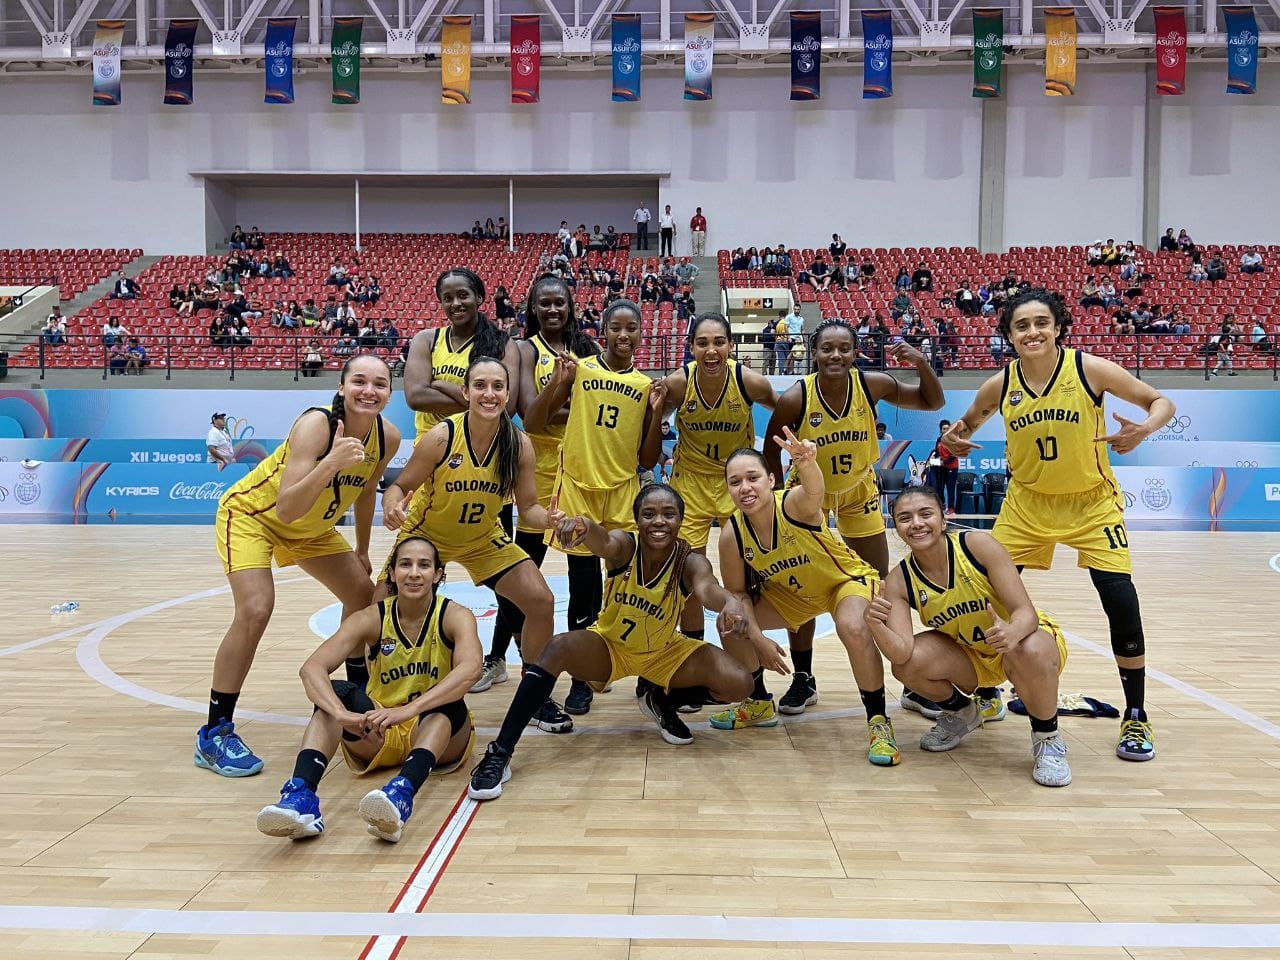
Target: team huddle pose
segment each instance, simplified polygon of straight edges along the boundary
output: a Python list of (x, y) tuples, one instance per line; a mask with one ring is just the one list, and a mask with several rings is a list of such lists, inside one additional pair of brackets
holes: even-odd
[[(339, 747), (353, 773), (399, 768), (385, 785), (364, 795), (358, 810), (374, 837), (398, 841), (428, 775), (466, 765), (475, 731), (464, 697), (506, 680), (505, 645), (515, 638), (525, 667), (500, 731), (471, 772), (469, 792), (478, 801), (500, 796), (525, 727), (566, 733), (602, 689), (636, 676), (638, 706), (671, 745), (693, 742), (681, 714), (724, 703), (711, 727), (771, 726), (817, 701), (812, 665), (813, 621), (829, 615), (844, 646), (866, 714), (869, 762), (894, 766), (902, 759), (886, 704), (884, 660), (904, 687), (902, 705), (936, 719), (919, 744), (925, 751), (950, 751), (1003, 710), (995, 691), (1011, 680), (1031, 717), (1033, 779), (1050, 787), (1071, 783), (1066, 745), (1057, 728), (1058, 678), (1068, 658), (1062, 631), (1028, 597), (1021, 568), (1047, 569), (1058, 542), (1076, 548), (1107, 613), (1126, 703), (1116, 753), (1128, 761), (1154, 758), (1154, 734), (1143, 701), (1145, 648), (1118, 487), (1105, 448), (1125, 453), (1174, 415), (1170, 401), (1114, 364), (1063, 346), (1071, 318), (1055, 295), (1033, 290), (1010, 301), (999, 322), (1018, 358), (979, 389), (973, 405), (942, 439), (959, 456), (977, 448), (972, 433), (998, 410), (1005, 420), (1011, 481), (993, 531), (952, 531), (932, 488), (907, 488), (888, 508), (908, 555), (892, 570), (876, 477), (875, 404), (934, 410), (943, 404), (942, 386), (919, 352), (900, 344), (893, 357), (917, 368), (918, 386), (854, 368), (856, 338), (846, 323), (826, 320), (810, 337), (816, 370), (777, 398), (768, 380), (733, 360), (731, 324), (720, 314), (700, 315), (689, 324), (690, 362), (657, 382), (631, 366), (642, 331), (638, 305), (615, 299), (602, 318), (604, 350), (579, 333), (571, 291), (558, 277), (540, 277), (527, 294), (527, 339), (512, 342), (483, 315), (484, 284), (471, 270), (451, 269), (435, 285), (448, 324), (416, 335), (406, 363), (406, 399), (417, 412), (417, 440), (408, 463), (383, 493), (384, 524), (398, 536), (376, 578), (368, 554), (378, 483), (401, 437), (381, 416), (391, 396), (391, 371), (377, 356), (355, 356), (343, 367), (332, 405), (303, 411), (279, 448), (223, 496), (216, 520), (218, 546), (236, 609), (215, 660), (208, 721), (197, 733), (195, 764), (226, 776), (253, 776), (264, 766), (235, 731), (235, 706), (275, 601), (270, 566), (297, 564), (342, 601), (342, 625), (303, 665), (300, 677), (315, 710), (280, 799), (258, 813), (262, 833), (298, 839), (323, 832), (318, 783)], [(437, 592), (449, 561), (500, 598), (494, 649), (484, 658), (473, 613)], [(539, 568), (549, 545), (566, 553), (569, 569), (569, 630), (553, 636), (553, 596)], [(638, 472), (660, 459), (663, 420), (674, 413), (678, 430), (671, 484), (641, 487)], [(764, 631), (788, 630), (796, 675), (776, 711), (763, 672), (791, 673), (786, 654)], [(1106, 434), (1102, 400), (1106, 392), (1144, 408), (1148, 417)], [(763, 450), (754, 448), (753, 405), (773, 410)], [(351, 506), (355, 512), (355, 549), (334, 529)], [(719, 581), (705, 554), (713, 526), (719, 526)], [(564, 673), (574, 678), (563, 711), (551, 691)], [(713, 612), (721, 646), (705, 642), (703, 610)]]

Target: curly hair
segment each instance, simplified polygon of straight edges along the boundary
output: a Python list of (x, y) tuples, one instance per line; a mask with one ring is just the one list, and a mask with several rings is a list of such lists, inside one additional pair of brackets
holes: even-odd
[[(501, 358), (505, 353), (509, 338), (508, 334), (491, 321), (485, 314), (477, 311), (475, 327), (469, 359), (488, 356)], [(451, 277), (461, 277), (467, 284), (479, 303), (484, 301), (486, 293), (483, 281), (474, 271), (464, 267), (452, 267), (440, 274), (435, 285), (437, 299), (441, 294), (442, 286), (445, 280)]]
[(561, 278), (552, 274), (542, 274), (529, 286), (524, 309), (526, 319), (525, 328), (525, 335), (528, 340), (541, 333), (541, 323), (536, 306), (537, 299), (544, 288), (557, 287), (563, 290), (569, 311), (562, 331), (566, 349), (575, 356), (581, 358), (599, 353), (599, 345), (581, 331), (576, 311), (572, 288)]
[[(674, 488), (662, 483), (653, 483), (644, 487), (633, 501), (633, 517), (638, 521), (641, 508), (646, 501), (655, 496), (670, 496), (675, 502), (679, 519), (683, 520), (685, 512), (685, 503), (683, 497)], [(687, 542), (681, 538), (677, 538), (674, 550), (675, 554), (672, 564), (672, 574), (668, 580), (662, 599), (664, 602), (682, 581), (684, 565), (691, 551)], [(637, 551), (641, 548), (637, 540)]]

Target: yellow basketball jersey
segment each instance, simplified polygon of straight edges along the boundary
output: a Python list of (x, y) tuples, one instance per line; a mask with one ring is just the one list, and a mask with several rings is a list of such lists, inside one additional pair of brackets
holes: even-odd
[(436, 594), (425, 619), (416, 636), (408, 636), (401, 627), (397, 611), (397, 599), (393, 596), (377, 604), (382, 624), (379, 641), (368, 650), (369, 679), (367, 685), (368, 696), (376, 703), (385, 707), (400, 706), (422, 695), (446, 677), (452, 668), (454, 643), (446, 634), (442, 620), (451, 600)]
[[(925, 626), (939, 631), (984, 657), (995, 657), (999, 653), (985, 642), (985, 632), (993, 623), (986, 606), (989, 602), (1002, 619), (1008, 621), (1009, 611), (999, 600), (988, 578), (985, 566), (973, 556), (966, 542), (967, 534), (949, 533), (947, 537), (949, 574), (947, 584), (936, 584), (923, 574), (914, 558), (910, 555), (900, 562), (909, 602)], [(1041, 623), (1053, 621), (1044, 614), (1038, 612)]]
[(849, 371), (849, 381), (846, 401), (840, 409), (834, 408), (827, 403), (819, 388), (817, 374), (810, 374), (801, 380), (802, 400), (802, 415), (797, 436), (802, 440), (811, 440), (818, 446), (817, 462), (822, 470), (828, 494), (840, 493), (855, 487), (871, 474), (881, 454), (875, 432), (875, 412), (862, 372)]
[[(437, 329), (431, 353), (432, 375), (434, 380), (442, 380), (462, 386), (465, 381), (465, 374), (470, 362), (471, 349), (474, 337), (468, 337), (456, 350), (451, 344), (450, 327), (446, 325)], [(416, 440), (421, 438), (430, 428), (444, 419), (445, 415), (420, 411), (415, 413)]]
[[(559, 452), (566, 428), (566, 424), (547, 424), (540, 432), (526, 431), (535, 451), (537, 461), (540, 469), (554, 471), (558, 462)], [(535, 349), (534, 381), (537, 394), (542, 393), (551, 381), (555, 368), (555, 360), (558, 352), (549, 347), (540, 335), (535, 335), (527, 340)], [(571, 352), (567, 354), (577, 359)]]
[(677, 437), (674, 454), (674, 469), (685, 469), (719, 476), (722, 482), (725, 460), (734, 450), (744, 447), (753, 447), (755, 439), (751, 404), (743, 379), (743, 368), (735, 361), (729, 360), (726, 382), (719, 397), (707, 397), (702, 394), (697, 381), (697, 361), (685, 363), (687, 382), (685, 396), (676, 411), (675, 422)]
[[(277, 537), (290, 540), (305, 540), (321, 536), (333, 529), (364, 491), (382, 458), (384, 449), (384, 419), (379, 415), (364, 442), (364, 459), (357, 465), (338, 473), (304, 516), (289, 524), (280, 521), (275, 512), (280, 483), (290, 452), (290, 445), (287, 439), (267, 458), (225, 492), (220, 505), (240, 515), (253, 517)], [(303, 416), (315, 410), (328, 414), (328, 408), (313, 407), (304, 412)]]
[(1020, 361), (1014, 361), (1005, 370), (999, 409), (1006, 425), (1006, 454), (1013, 482), (1042, 494), (1068, 494), (1091, 490), (1104, 483), (1117, 488), (1105, 445), (1094, 441), (1106, 433), (1102, 397), (1093, 395), (1083, 372), (1083, 353), (1062, 347), (1055, 370), (1042, 394), (1037, 394), (1023, 380)]
[(570, 412), (561, 449), (560, 469), (580, 487), (599, 490), (612, 489), (635, 478), (638, 466), (638, 456), (651, 384), (650, 378), (631, 367), (615, 372), (607, 367), (602, 357), (592, 356), (579, 361), (570, 399)]
[(675, 638), (688, 592), (682, 582), (683, 562), (678, 568), (674, 560), (679, 550), (673, 548), (665, 563), (646, 580), (642, 569), (641, 552), (634, 534), (629, 534), (635, 551), (626, 566), (608, 572), (604, 588), (602, 609), (594, 629), (602, 635), (623, 644), (635, 653), (647, 653), (663, 649)]
[(473, 449), (466, 412), (447, 417), (449, 439), (445, 455), (436, 467), (432, 477), (414, 493), (402, 530), (403, 535), (422, 535), (439, 546), (455, 548), (469, 547), (499, 528), (499, 517), (504, 501), (501, 491), (496, 459), (497, 439), (486, 452)]
[(808, 524), (788, 517), (784, 507), (789, 491), (776, 491), (773, 527), (767, 538), (768, 546), (741, 510), (735, 510), (732, 519), (744, 563), (761, 581), (765, 598), (773, 591), (782, 591), (796, 595), (807, 603), (822, 604), (842, 585), (851, 579), (866, 582), (866, 578), (877, 579), (876, 572), (827, 527)]

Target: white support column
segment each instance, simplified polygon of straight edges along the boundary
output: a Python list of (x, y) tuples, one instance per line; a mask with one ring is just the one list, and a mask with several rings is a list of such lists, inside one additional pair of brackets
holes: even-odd
[(321, 10), (319, 0), (309, 0), (308, 5), (308, 34), (309, 42), (317, 45), (320, 41), (322, 23)]
[(514, 218), (514, 179), (509, 177), (508, 184), (509, 189), (508, 202), (508, 248), (509, 252), (514, 252), (515, 248), (514, 243), (515, 227)]
[(355, 229), (355, 248), (358, 253), (361, 249), (361, 231), (360, 214), (361, 210), (360, 187), (360, 181), (357, 176), (354, 181)]
[(670, 0), (660, 0), (660, 40), (665, 43), (671, 40), (671, 9)]
[(139, 48), (145, 48), (150, 42), (149, 9), (147, 0), (136, 0), (135, 10), (136, 26), (136, 43)]
[(1022, 0), (1021, 6), (1020, 25), (1020, 31), (1023, 37), (1028, 37), (1032, 36), (1033, 30), (1033, 7), (1032, 0)]
[(495, 8), (495, 0), (484, 0), (482, 17), (483, 21), (482, 26), (482, 30), (484, 42), (491, 44), (495, 42), (496, 13)]

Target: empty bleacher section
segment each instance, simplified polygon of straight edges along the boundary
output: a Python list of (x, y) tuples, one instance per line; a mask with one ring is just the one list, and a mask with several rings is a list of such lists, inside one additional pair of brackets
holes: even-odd
[(0, 251), (0, 280), (8, 283), (20, 280), (32, 285), (57, 283), (62, 301), (71, 300), (142, 254), (141, 249), (14, 249)]

